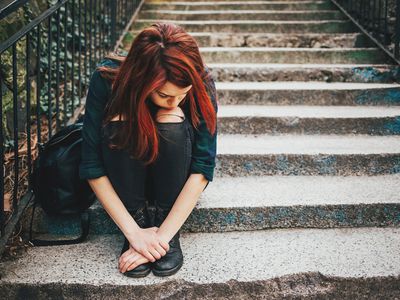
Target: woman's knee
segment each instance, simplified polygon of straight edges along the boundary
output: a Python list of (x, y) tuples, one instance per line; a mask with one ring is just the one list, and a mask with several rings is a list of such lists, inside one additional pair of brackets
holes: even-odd
[(157, 121), (161, 123), (174, 122), (178, 123), (183, 121), (185, 117), (185, 115), (182, 109), (178, 106), (178, 107), (171, 109), (161, 108), (157, 111), (156, 116)]

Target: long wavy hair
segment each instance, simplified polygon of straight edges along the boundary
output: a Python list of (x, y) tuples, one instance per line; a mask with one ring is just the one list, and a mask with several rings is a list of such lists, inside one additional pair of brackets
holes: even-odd
[(181, 27), (172, 23), (157, 23), (151, 25), (142, 30), (135, 38), (127, 55), (123, 56), (112, 54), (105, 56), (121, 62), (118, 67), (98, 66), (101, 76), (111, 81), (112, 95), (106, 106), (102, 126), (106, 125), (115, 115), (122, 115), (126, 118), (121, 127), (116, 134), (114, 148), (127, 149), (132, 157), (142, 160), (145, 165), (149, 164), (155, 161), (158, 155), (158, 147), (159, 143), (156, 124), (147, 102), (151, 101), (150, 94), (153, 90), (159, 89), (168, 81), (181, 88), (193, 85), (179, 105), (188, 104), (193, 127), (198, 130), (200, 112), (211, 135), (215, 135), (216, 127), (216, 111), (207, 91), (211, 91), (217, 102), (217, 96), (212, 89), (207, 88), (211, 78), (210, 72), (206, 72), (205, 65), (201, 56), (196, 40)]

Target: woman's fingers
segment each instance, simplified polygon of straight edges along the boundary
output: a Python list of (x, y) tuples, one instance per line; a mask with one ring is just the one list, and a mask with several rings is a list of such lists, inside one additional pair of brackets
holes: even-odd
[(142, 256), (141, 255), (138, 259), (127, 268), (127, 271), (129, 271), (144, 263), (148, 261), (147, 259), (146, 259)]
[(127, 258), (120, 263), (119, 268), (122, 273), (126, 272), (127, 268), (139, 258), (140, 257), (136, 254), (134, 254), (127, 257)]
[(167, 251), (159, 244), (159, 246), (158, 244), (155, 248), (156, 250), (161, 256), (160, 258), (165, 255)]
[(169, 243), (165, 242), (166, 241), (159, 240), (159, 244), (163, 247), (165, 251), (169, 251)]
[(154, 262), (156, 260), (151, 253), (147, 250), (146, 250), (141, 253), (141, 254), (149, 260), (149, 261)]

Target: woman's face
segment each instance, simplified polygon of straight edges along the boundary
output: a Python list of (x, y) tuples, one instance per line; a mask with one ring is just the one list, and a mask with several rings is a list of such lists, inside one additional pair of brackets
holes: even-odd
[(154, 90), (150, 95), (152, 102), (161, 107), (168, 109), (172, 109), (178, 107), (179, 103), (184, 99), (188, 92), (192, 87), (192, 85), (188, 86), (184, 88), (180, 88), (168, 81), (158, 90)]

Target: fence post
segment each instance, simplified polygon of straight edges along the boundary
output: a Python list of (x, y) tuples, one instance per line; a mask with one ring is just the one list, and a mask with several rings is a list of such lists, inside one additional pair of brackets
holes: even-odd
[(117, 2), (116, 0), (112, 0), (111, 2), (110, 0), (111, 6), (111, 44), (113, 47), (116, 43), (116, 27), (117, 9)]
[(395, 26), (394, 45), (394, 55), (396, 59), (400, 58), (400, 17), (400, 0), (397, 0), (396, 3), (396, 22)]

